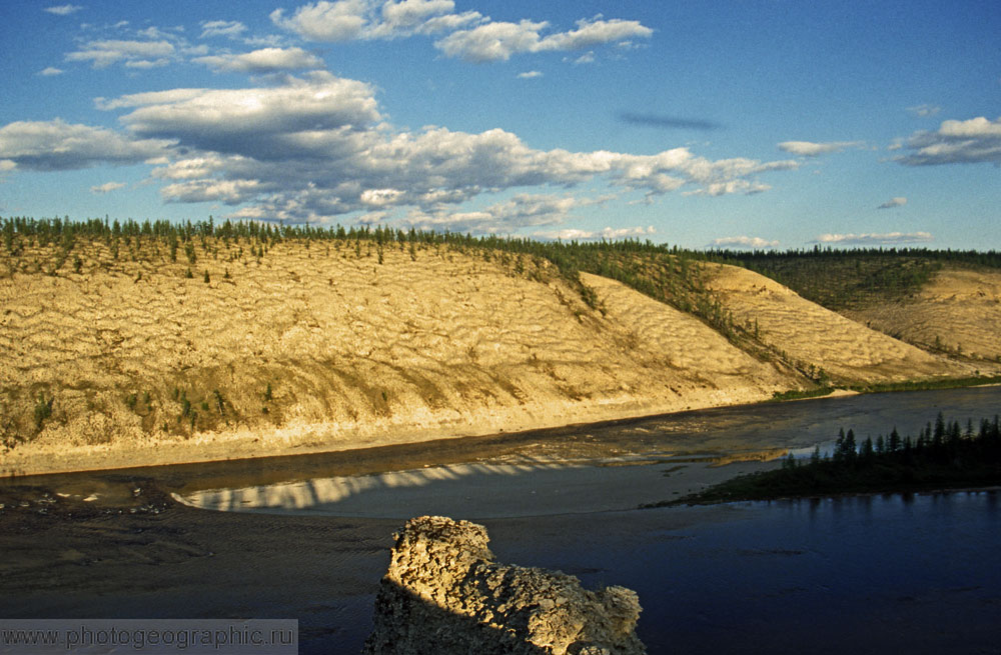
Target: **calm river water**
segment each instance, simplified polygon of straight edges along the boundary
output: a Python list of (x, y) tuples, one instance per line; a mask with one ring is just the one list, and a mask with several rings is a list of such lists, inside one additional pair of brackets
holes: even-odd
[[(441, 512), (485, 523), (498, 561), (558, 569), (580, 576), (586, 586), (617, 584), (637, 590), (644, 610), (638, 632), (651, 653), (956, 653), (1001, 653), (1001, 514), (998, 491), (729, 504), (709, 507), (634, 510), (637, 501), (660, 500), (655, 487), (672, 464), (721, 454), (774, 448), (807, 450), (832, 440), (840, 427), (853, 427), (858, 435), (886, 433), (895, 426), (904, 434), (915, 433), (941, 410), (948, 419), (976, 420), (1001, 412), (1001, 387), (873, 395), (815, 401), (729, 408), (487, 440), (468, 453), (460, 444), (442, 448), (437, 457), (424, 451), (394, 461), (394, 474), (371, 462), (363, 476), (335, 457), (281, 474), (270, 465), (268, 485), (254, 479), (252, 471), (191, 477), (180, 493), (192, 503), (220, 509), (389, 517)], [(339, 637), (343, 652), (356, 652), (370, 629), (370, 597), (352, 600), (351, 627)], [(596, 467), (591, 464), (651, 459), (659, 461), (641, 466)]]

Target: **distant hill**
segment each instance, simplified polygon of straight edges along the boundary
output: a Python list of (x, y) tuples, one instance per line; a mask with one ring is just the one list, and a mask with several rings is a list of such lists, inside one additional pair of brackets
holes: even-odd
[(932, 352), (975, 364), (986, 361), (984, 368), (1001, 362), (1001, 330), (997, 329), (1001, 315), (1001, 252), (989, 252), (916, 249), (885, 249), (823, 250), (818, 248), (810, 251), (741, 253), (728, 252), (715, 254), (722, 260), (741, 265), (767, 276), (797, 292), (801, 296), (887, 334)]

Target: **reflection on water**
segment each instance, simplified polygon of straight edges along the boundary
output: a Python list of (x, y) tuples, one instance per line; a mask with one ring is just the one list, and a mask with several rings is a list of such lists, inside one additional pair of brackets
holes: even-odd
[[(424, 514), (446, 514), (480, 518), (626, 509), (701, 488), (701, 482), (667, 490), (660, 470), (640, 463), (684, 463), (780, 457), (787, 452), (807, 458), (816, 446), (827, 452), (840, 428), (854, 428), (858, 439), (888, 433), (894, 426), (904, 434), (914, 434), (940, 411), (959, 420), (992, 416), (1001, 404), (1001, 386), (969, 389), (870, 395), (799, 402), (723, 408), (640, 419), (479, 438), (442, 441), (311, 456), (166, 468), (155, 474), (183, 502), (201, 508), (231, 511), (278, 511), (395, 518)], [(595, 471), (594, 464), (614, 464), (631, 464), (625, 472)]]
[[(415, 470), (397, 471), (359, 476), (342, 476), (246, 487), (203, 490), (173, 496), (182, 503), (201, 508), (226, 511), (241, 511), (308, 510), (316, 512), (342, 511), (350, 513), (351, 509), (343, 504), (350, 499), (362, 495), (383, 495), (388, 491), (397, 501), (408, 492), (432, 485), (436, 486), (434, 494), (454, 492), (459, 485), (447, 483), (464, 483), (459, 493), (467, 493), (470, 481), (481, 484), (491, 478), (516, 476), (547, 471), (562, 471), (579, 467), (578, 464), (520, 457), (520, 461), (505, 463), (474, 463), (431, 467)], [(329, 508), (337, 504), (337, 509)]]

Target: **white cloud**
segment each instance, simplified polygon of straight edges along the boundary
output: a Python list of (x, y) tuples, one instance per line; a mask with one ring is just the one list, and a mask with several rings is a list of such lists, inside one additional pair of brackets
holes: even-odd
[(304, 38), (315, 41), (330, 42), (345, 41), (358, 38), (368, 22), (366, 15), (370, 13), (372, 3), (365, 0), (338, 0), (334, 2), (323, 1), (299, 7), (291, 18), (286, 18), (282, 9), (277, 9), (269, 15), (275, 25), (298, 34)]
[(533, 236), (544, 239), (570, 241), (577, 240), (594, 240), (599, 239), (610, 240), (647, 237), (656, 233), (653, 226), (637, 226), (633, 227), (618, 228), (606, 227), (598, 231), (569, 228), (558, 230), (533, 232)]
[(888, 209), (905, 205), (907, 202), (907, 197), (893, 197), (888, 201), (883, 203), (876, 208), (881, 209)]
[(864, 142), (856, 141), (818, 143), (806, 141), (787, 141), (778, 144), (778, 148), (788, 153), (800, 156), (815, 157), (820, 155), (839, 152), (847, 148), (859, 148), (865, 146)]
[(247, 89), (182, 89), (124, 96), (114, 101), (98, 103), (101, 108), (138, 107), (120, 119), (133, 133), (146, 137), (176, 139), (181, 145), (228, 154), (238, 154), (259, 159), (323, 158), (335, 159), (365, 145), (359, 141), (367, 132), (367, 127), (380, 119), (373, 88), (365, 83), (335, 77), (324, 71), (311, 74), (309, 82), (294, 78), (284, 86)]
[(818, 237), (816, 242), (826, 244), (863, 245), (890, 245), (931, 242), (934, 236), (927, 232), (920, 231), (911, 233), (892, 232), (888, 233), (836, 234), (824, 234)]
[(220, 36), (236, 38), (248, 29), (242, 22), (238, 21), (212, 20), (214, 21), (201, 21), (202, 30), (200, 37), (205, 38)]
[(361, 0), (338, 0), (333, 2), (321, 1), (299, 7), (290, 17), (286, 17), (284, 10), (277, 9), (269, 16), (274, 24), (309, 40), (325, 42), (337, 42), (355, 39), (389, 39), (418, 34), (433, 34), (452, 31), (482, 22), (484, 18), (479, 12), (471, 11), (455, 14), (453, 0), (403, 0), (399, 1)]
[(162, 197), (168, 202), (196, 203), (201, 202), (221, 202), (231, 205), (241, 204), (249, 197), (253, 197), (260, 191), (261, 183), (257, 180), (198, 180), (193, 182), (168, 185), (161, 190)]
[(154, 60), (145, 60), (139, 59), (126, 61), (124, 66), (128, 68), (141, 69), (149, 69), (162, 67), (169, 64), (170, 60), (166, 58), (162, 58)]
[(1001, 164), (1001, 118), (991, 121), (984, 117), (977, 117), (965, 121), (951, 120), (943, 121), (937, 131), (918, 131), (901, 144), (911, 153), (894, 158), (900, 163), (913, 166), (964, 163), (987, 163)]
[[(800, 166), (795, 159), (765, 162), (743, 158), (711, 160), (680, 147), (647, 156), (606, 151), (584, 152), (532, 149), (514, 134), (500, 129), (471, 134), (433, 126), (414, 132), (386, 124), (371, 85), (319, 71), (298, 78), (287, 76), (270, 86), (238, 89), (181, 88), (94, 100), (98, 109), (120, 112), (126, 133), (60, 122), (13, 123), (0, 129), (0, 159), (15, 162), (18, 168), (44, 170), (81, 168), (103, 162), (115, 164), (145, 162), (153, 167), (150, 178), (163, 184), (161, 194), (168, 202), (225, 202), (244, 214), (292, 221), (329, 220), (356, 212), (392, 211), (409, 212), (410, 223), (432, 228), (497, 233), (563, 223), (578, 207), (608, 200), (608, 196), (585, 200), (559, 192), (587, 182), (608, 186), (611, 193), (638, 192), (649, 201), (676, 190), (707, 195), (756, 192), (768, 188), (757, 177)], [(486, 194), (513, 192), (512, 198), (474, 211), (461, 205)]]
[(65, 5), (55, 6), (44, 8), (43, 11), (53, 14), (63, 16), (69, 15), (83, 9), (82, 6), (67, 4)]
[[(540, 33), (550, 25), (546, 22), (523, 20), (518, 23), (504, 22), (489, 22), (469, 30), (459, 30), (435, 42), (435, 46), (447, 56), (456, 57), (475, 62), (505, 61), (515, 54), (582, 49), (608, 43), (614, 43), (637, 37), (650, 37), (653, 31), (636, 21), (614, 20), (595, 19), (578, 21), (578, 29), (543, 37)], [(586, 53), (581, 59), (588, 58)]]
[(580, 198), (547, 194), (517, 194), (509, 200), (492, 205), (482, 210), (467, 212), (455, 212), (442, 209), (429, 213), (419, 210), (411, 212), (407, 219), (408, 224), (420, 229), (471, 233), (476, 234), (510, 234), (524, 227), (559, 224), (565, 220), (573, 209), (603, 203), (611, 198), (607, 196), (595, 198)]
[(906, 110), (917, 116), (922, 117), (928, 117), (938, 115), (941, 111), (941, 107), (927, 104), (924, 104), (910, 107)]
[(90, 191), (95, 194), (104, 194), (126, 187), (127, 183), (117, 182), (108, 182), (103, 184), (90, 187)]
[(435, 42), (435, 47), (450, 57), (458, 57), (472, 62), (506, 61), (512, 54), (537, 51), (541, 38), (539, 32), (546, 27), (548, 23), (523, 20), (518, 23), (504, 22), (490, 22), (468, 30), (459, 30)]
[[(449, 22), (438, 20), (432, 28), (427, 25), (429, 21), (449, 16), (457, 17), (460, 23), (467, 23), (471, 20), (478, 20), (481, 16), (476, 12), (468, 12), (463, 18), (454, 14), (454, 2), (450, 0), (404, 0), (397, 2), (386, 2), (381, 8), (381, 21), (372, 21), (375, 23), (366, 38), (392, 38), (417, 32), (433, 32), (448, 29)], [(452, 25), (457, 24), (453, 18)]]
[(242, 54), (228, 54), (196, 58), (191, 61), (207, 66), (216, 72), (231, 72), (262, 73), (322, 68), (324, 64), (323, 60), (297, 47), (283, 49), (271, 47), (257, 50)]
[(58, 119), (53, 121), (21, 121), (8, 124), (0, 129), (0, 158), (15, 162), (19, 168), (44, 171), (80, 169), (103, 163), (117, 165), (134, 164), (162, 154), (168, 143), (160, 140), (136, 140), (110, 130), (75, 124), (68, 124)]
[(650, 37), (654, 31), (633, 20), (603, 19), (600, 15), (576, 22), (576, 29), (543, 36), (542, 32), (550, 25), (544, 21), (495, 22), (473, 10), (456, 14), (454, 0), (345, 0), (323, 1), (300, 6), (289, 16), (280, 8), (269, 15), (273, 23), (308, 40), (326, 42), (339, 42), (357, 39), (389, 39), (419, 34), (427, 35), (449, 33), (434, 44), (447, 56), (478, 62), (507, 60), (516, 53), (580, 50), (611, 43), (631, 43), (633, 39)]
[(531, 79), (543, 77), (543, 73), (539, 71), (534, 70), (520, 73), (516, 76), (520, 79)]
[(567, 32), (554, 34), (544, 38), (539, 45), (539, 50), (581, 50), (609, 43), (618, 43), (629, 41), (634, 38), (648, 38), (652, 36), (653, 30), (642, 25), (639, 21), (617, 19), (605, 20), (599, 15), (591, 19), (583, 19), (576, 22), (578, 29)]
[(59, 69), (54, 67), (46, 67), (45, 69), (41, 70), (38, 74), (42, 76), (56, 76), (64, 73), (63, 69)]
[(767, 240), (759, 237), (739, 236), (734, 237), (727, 237), (714, 239), (709, 245), (712, 247), (724, 248), (733, 247), (743, 247), (760, 249), (777, 247), (780, 242), (776, 240)]
[(89, 42), (83, 49), (65, 54), (65, 60), (70, 61), (90, 61), (95, 69), (105, 68), (116, 62), (123, 60), (131, 62), (153, 58), (159, 58), (173, 55), (175, 50), (173, 45), (167, 41), (102, 40)]
[(484, 22), (488, 19), (478, 12), (474, 11), (467, 11), (460, 14), (448, 14), (428, 19), (425, 23), (415, 30), (416, 33), (430, 35), (462, 29)]
[(580, 65), (592, 63), (595, 61), (595, 56), (593, 51), (590, 51), (572, 60), (573, 65)]
[(360, 199), (363, 204), (373, 207), (384, 207), (394, 205), (405, 196), (405, 192), (397, 189), (367, 189), (361, 193)]

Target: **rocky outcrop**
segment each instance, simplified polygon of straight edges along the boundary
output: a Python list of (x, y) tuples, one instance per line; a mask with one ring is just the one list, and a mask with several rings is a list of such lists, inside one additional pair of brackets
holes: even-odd
[(596, 591), (584, 590), (576, 577), (557, 572), (496, 563), (488, 545), (489, 538), (484, 526), (448, 518), (427, 516), (411, 519), (397, 536), (389, 569), (382, 581), (376, 603), (375, 628), (362, 651), (366, 655), (469, 654), (486, 655), (633, 655), (647, 652), (634, 631), (641, 610), (636, 592), (615, 586)]

